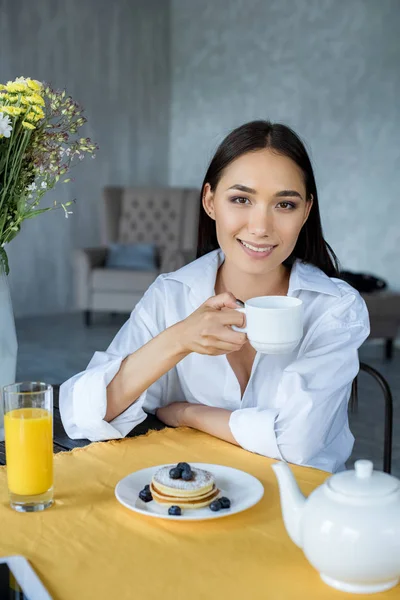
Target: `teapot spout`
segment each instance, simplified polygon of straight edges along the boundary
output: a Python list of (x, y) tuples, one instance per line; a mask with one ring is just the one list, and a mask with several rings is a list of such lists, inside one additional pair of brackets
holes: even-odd
[(277, 478), (280, 492), (281, 506), (284, 523), (289, 536), (296, 545), (302, 548), (301, 524), (303, 509), (306, 503), (306, 499), (301, 492), (289, 467), (284, 461), (271, 465)]

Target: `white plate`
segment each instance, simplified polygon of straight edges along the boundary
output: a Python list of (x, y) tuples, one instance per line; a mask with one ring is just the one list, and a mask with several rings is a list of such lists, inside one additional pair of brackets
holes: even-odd
[(150, 484), (153, 474), (159, 469), (166, 465), (159, 465), (134, 472), (119, 481), (115, 489), (115, 495), (119, 502), (129, 509), (148, 516), (172, 520), (187, 521), (206, 520), (220, 518), (241, 512), (257, 504), (263, 496), (264, 488), (260, 481), (248, 473), (232, 468), (215, 464), (195, 463), (190, 463), (191, 466), (209, 471), (214, 475), (217, 488), (221, 491), (221, 495), (229, 498), (231, 502), (231, 508), (213, 512), (207, 507), (199, 509), (182, 509), (182, 516), (173, 516), (168, 514), (168, 507), (161, 506), (154, 501), (146, 503), (139, 499), (138, 495), (145, 485)]

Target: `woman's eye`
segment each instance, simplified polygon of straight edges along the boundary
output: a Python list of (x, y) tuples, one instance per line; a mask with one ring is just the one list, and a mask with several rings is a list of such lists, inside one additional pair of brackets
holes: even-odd
[(284, 201), (279, 203), (278, 206), (286, 210), (290, 210), (295, 208), (295, 204), (292, 204), (294, 203)]
[(242, 197), (235, 197), (231, 199), (232, 203), (238, 204), (242, 204), (242, 205), (247, 203), (248, 202), (249, 202), (248, 198)]

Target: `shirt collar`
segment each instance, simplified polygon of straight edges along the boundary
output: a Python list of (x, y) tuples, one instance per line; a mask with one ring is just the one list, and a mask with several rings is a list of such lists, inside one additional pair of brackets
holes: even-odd
[[(203, 256), (175, 272), (168, 274), (166, 278), (181, 282), (189, 287), (193, 295), (199, 300), (203, 302), (215, 294), (215, 284), (217, 272), (224, 260), (224, 255), (221, 249), (217, 249)], [(340, 290), (333, 280), (315, 266), (297, 259), (292, 266), (289, 283), (288, 296), (293, 296), (296, 292), (304, 290), (340, 297)]]
[(181, 282), (189, 287), (194, 297), (202, 303), (215, 294), (215, 284), (217, 272), (224, 261), (224, 255), (221, 249), (217, 249), (206, 254), (193, 262), (186, 265), (180, 269), (172, 273), (168, 274), (166, 278)]
[(303, 262), (297, 258), (291, 270), (289, 285), (288, 296), (294, 295), (294, 292), (304, 290), (338, 297), (342, 296), (340, 290), (336, 283), (320, 269), (312, 264)]

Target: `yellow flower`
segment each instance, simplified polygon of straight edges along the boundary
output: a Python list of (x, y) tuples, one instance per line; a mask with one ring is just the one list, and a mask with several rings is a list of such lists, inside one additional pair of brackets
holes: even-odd
[(30, 110), (37, 114), (37, 119), (42, 119), (45, 117), (45, 113), (43, 111), (40, 107), (36, 105), (32, 105)]
[(9, 115), (14, 116), (18, 116), (25, 111), (23, 109), (19, 107), (8, 106), (4, 106), (1, 108), (2, 112), (3, 112)]
[(36, 92), (41, 91), (43, 86), (42, 83), (36, 80), (33, 80), (29, 78), (26, 81), (29, 88)]
[(18, 100), (18, 95), (16, 94), (5, 93), (3, 97), (11, 103), (16, 103)]
[(22, 121), (22, 126), (26, 129), (31, 130), (35, 129), (35, 126), (32, 124), (25, 121)]
[(39, 114), (34, 113), (36, 112), (31, 111), (30, 112), (26, 114), (24, 118), (25, 118), (26, 121), (33, 122), (35, 123), (42, 119), (44, 115), (42, 116)]
[(45, 102), (41, 95), (37, 94), (38, 93), (34, 93), (27, 96), (26, 95), (26, 99), (31, 103), (29, 104), (37, 104), (43, 106), (45, 105)]
[(27, 87), (24, 83), (16, 83), (9, 81), (5, 87), (7, 91), (13, 93), (17, 93), (26, 91)]
[(31, 111), (25, 115), (25, 119), (29, 121), (34, 121), (36, 118), (36, 114), (32, 111)]
[(6, 86), (4, 84), (0, 84), (0, 90), (2, 90), (6, 89)]

